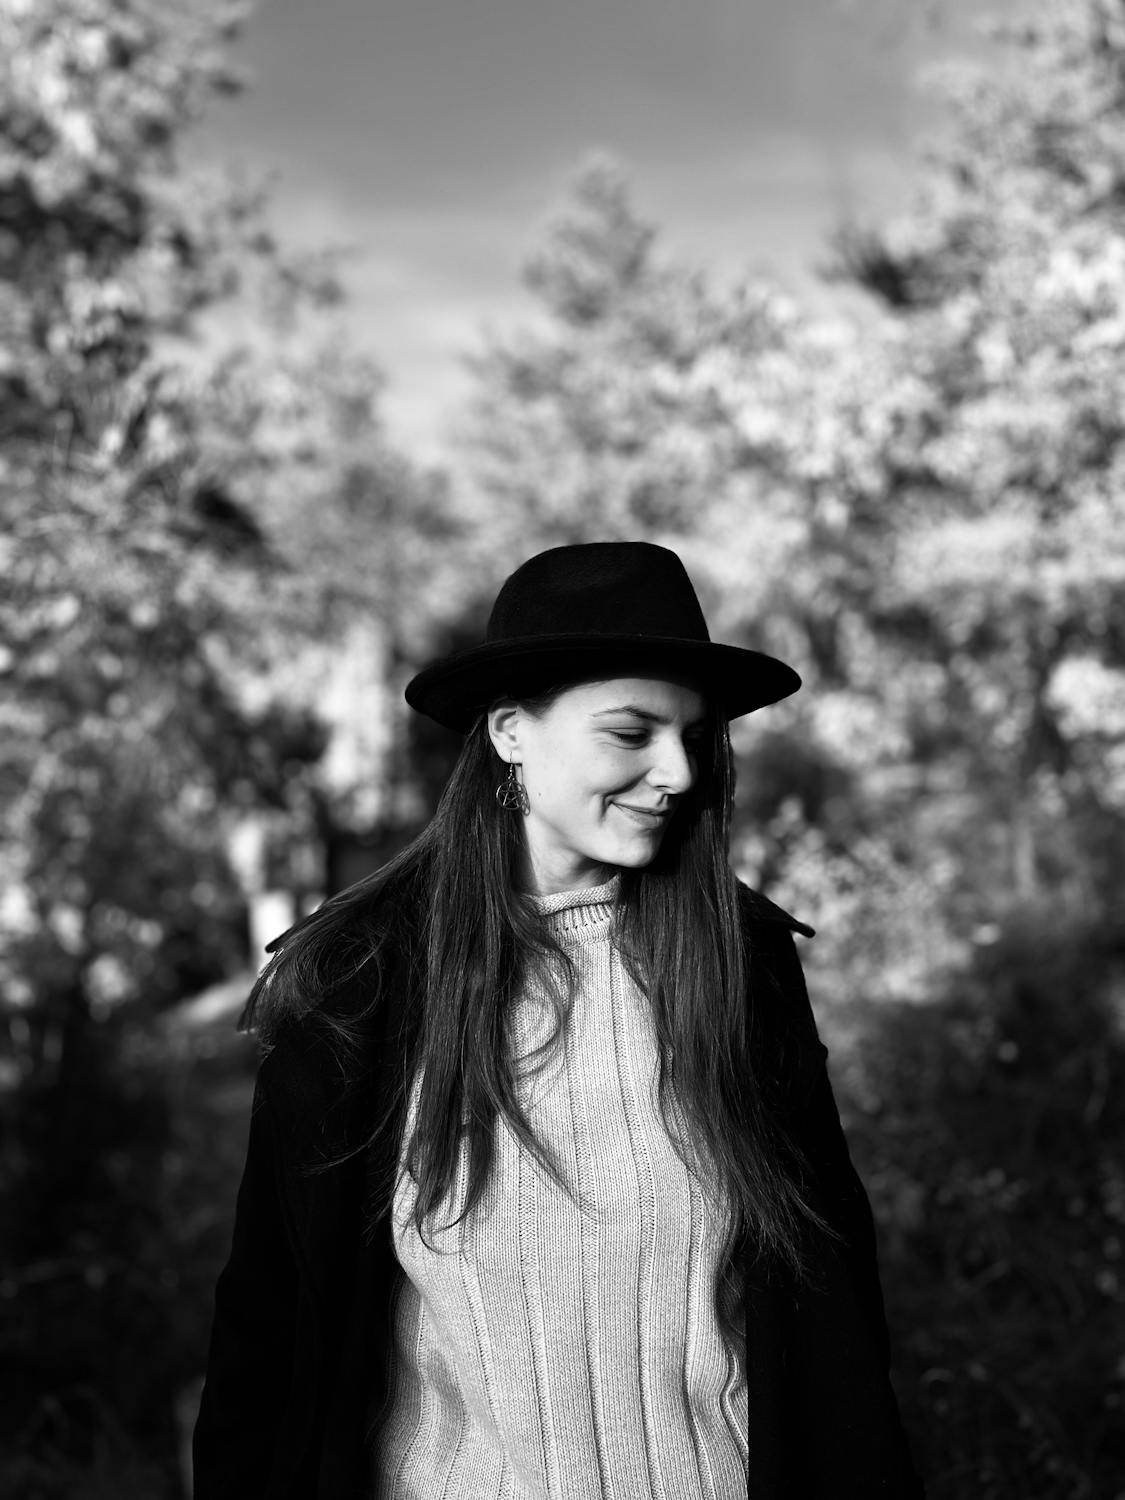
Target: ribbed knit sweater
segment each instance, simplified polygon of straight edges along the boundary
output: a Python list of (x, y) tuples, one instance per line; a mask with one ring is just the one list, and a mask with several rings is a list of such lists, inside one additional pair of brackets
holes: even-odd
[[(554, 1150), (577, 1202), (543, 1171), (502, 1121), (498, 1127), (494, 1166), (482, 1201), (462, 1225), (426, 1232), (434, 1249), (423, 1244), (410, 1220), (414, 1181), (401, 1171), (394, 1209), (394, 1244), (403, 1272), (395, 1293), (388, 1399), (373, 1432), (373, 1495), (382, 1500), (742, 1500), (749, 1475), (747, 1386), (716, 1318), (714, 1288), (726, 1220), (712, 1194), (681, 1164), (662, 1121), (656, 1099), (657, 1049), (649, 1004), (636, 990), (611, 939), (615, 881), (604, 886), (537, 899), (540, 909), (575, 962), (579, 984), (564, 1041), (545, 1070), (521, 1069), (519, 1093), (536, 1137)], [(510, 1035), (518, 1060), (550, 1031), (544, 993), (532, 983), (514, 1009)], [(442, 1226), (463, 1207), (467, 1173), (463, 1154), (449, 1212), (437, 1216)], [(416, 1079), (410, 1109), (412, 1124), (421, 1079)]]

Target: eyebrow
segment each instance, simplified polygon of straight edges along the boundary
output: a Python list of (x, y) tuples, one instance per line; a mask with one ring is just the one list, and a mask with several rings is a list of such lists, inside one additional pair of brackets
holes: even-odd
[[(616, 714), (632, 714), (644, 720), (663, 725), (669, 724), (673, 721), (668, 717), (632, 704), (626, 704), (595, 712), (592, 717), (600, 717)], [(684, 726), (689, 729), (703, 728), (706, 723), (705, 713)]]

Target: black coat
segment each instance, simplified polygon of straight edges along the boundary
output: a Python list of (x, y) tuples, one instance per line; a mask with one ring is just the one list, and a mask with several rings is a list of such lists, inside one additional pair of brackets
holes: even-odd
[[(369, 1468), (363, 1428), (389, 1344), (389, 1300), (397, 1266), (385, 1214), (374, 1237), (364, 1235), (365, 1202), (394, 1178), (402, 1108), (393, 1111), (370, 1149), (330, 1164), (372, 1131), (409, 1059), (416, 1018), (403, 963), (383, 970), (382, 995), (366, 1037), (372, 1063), (361, 1082), (343, 1088), (321, 1029), (298, 1023), (284, 1033), (259, 1070), (230, 1258), (217, 1283), (209, 1364), (194, 1441), (195, 1500), (364, 1500)], [(811, 1166), (810, 1195), (841, 1239), (819, 1238), (812, 1278), (798, 1286), (775, 1269), (767, 1271), (745, 1245), (751, 1500), (916, 1500), (923, 1493), (909, 1457), (888, 1375), (888, 1346), (870, 1208), (849, 1158), (791, 932), (801, 926), (763, 898), (745, 893), (755, 1034), (764, 1072), (780, 1087), (787, 1129)], [(346, 993), (332, 1003), (362, 1005), (364, 996)]]

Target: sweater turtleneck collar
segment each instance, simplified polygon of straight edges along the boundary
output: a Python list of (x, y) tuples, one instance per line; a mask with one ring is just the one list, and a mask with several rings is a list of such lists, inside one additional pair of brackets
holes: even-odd
[(599, 885), (545, 895), (533, 895), (529, 898), (539, 915), (552, 919), (550, 925), (558, 936), (573, 932), (587, 930), (611, 919), (620, 888), (620, 874), (615, 874), (610, 880)]

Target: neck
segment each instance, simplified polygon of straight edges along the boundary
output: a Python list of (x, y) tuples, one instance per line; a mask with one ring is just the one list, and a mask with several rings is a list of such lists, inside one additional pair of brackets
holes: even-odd
[(615, 867), (603, 864), (587, 863), (577, 866), (571, 864), (554, 867), (550, 861), (541, 861), (525, 856), (520, 875), (520, 889), (532, 895), (546, 896), (587, 889), (604, 884), (613, 878), (617, 871)]

